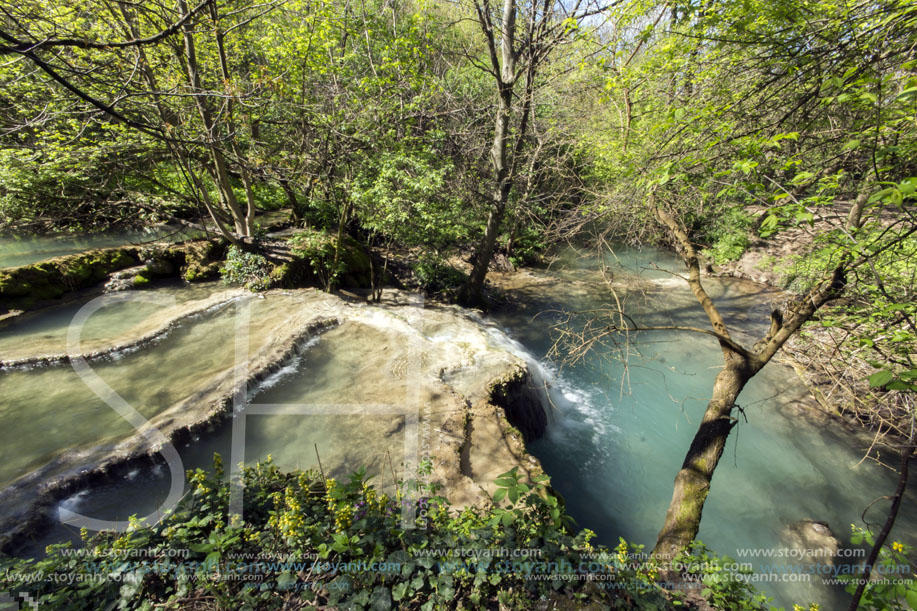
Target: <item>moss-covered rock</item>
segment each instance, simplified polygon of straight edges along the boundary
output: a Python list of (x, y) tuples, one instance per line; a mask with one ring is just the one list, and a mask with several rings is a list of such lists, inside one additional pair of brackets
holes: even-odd
[(0, 270), (0, 313), (13, 309), (29, 309), (50, 301), (59, 299), (69, 293), (94, 286), (108, 280), (113, 273), (143, 264), (143, 268), (137, 274), (124, 278), (130, 285), (122, 288), (137, 288), (149, 285), (152, 280), (180, 275), (190, 282), (218, 278), (221, 259), (225, 255), (226, 243), (222, 240), (195, 240), (177, 244), (154, 244), (141, 248), (130, 246), (95, 250), (56, 258), (20, 267)]
[(132, 280), (132, 284), (133, 288), (143, 288), (149, 285), (150, 279), (141, 273), (134, 276)]
[(188, 282), (199, 282), (219, 278), (219, 272), (222, 260), (225, 256), (227, 245), (226, 240), (202, 240), (190, 242), (180, 245), (183, 258), (181, 264), (181, 277)]
[(138, 264), (138, 253), (135, 247), (120, 247), (118, 248), (102, 249), (56, 258), (25, 266), (0, 271), (0, 311), (16, 308), (30, 308), (41, 302), (60, 298), (66, 293), (94, 286), (106, 279), (112, 272)]

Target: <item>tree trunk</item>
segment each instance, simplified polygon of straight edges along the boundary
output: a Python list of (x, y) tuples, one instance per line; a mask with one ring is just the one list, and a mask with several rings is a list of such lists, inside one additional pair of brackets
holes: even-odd
[[(207, 211), (214, 222), (218, 231), (234, 245), (239, 246), (240, 242), (236, 236), (225, 224), (219, 213), (213, 205), (205, 186), (201, 182), (194, 169), (191, 158), (183, 143), (166, 139), (167, 146), (179, 169), (185, 177), (191, 190), (200, 194), (197, 198)], [(137, 52), (140, 71), (153, 96), (154, 103), (161, 124), (164, 128), (171, 124), (178, 124), (180, 119), (162, 103), (156, 78), (143, 47), (138, 47)], [(139, 39), (141, 36), (132, 11), (122, 4), (119, 9), (123, 18), (125, 31), (132, 39)], [(111, 8), (113, 16), (118, 17)]]
[[(183, 36), (185, 51), (183, 58), (188, 76), (189, 82), (195, 94), (193, 98), (205, 130), (207, 144), (213, 163), (213, 174), (223, 202), (229, 210), (234, 223), (235, 232), (242, 236), (251, 236), (251, 226), (247, 214), (241, 209), (231, 183), (224, 155), (217, 145), (215, 138), (215, 128), (210, 110), (201, 95), (202, 89), (192, 28), (190, 23), (183, 26)], [(178, 0), (179, 9), (184, 16), (188, 11), (186, 0)]]
[(675, 479), (673, 495), (664, 525), (659, 534), (653, 553), (654, 557), (662, 561), (670, 560), (689, 545), (698, 533), (703, 507), (710, 487), (713, 474), (722, 455), (728, 436), (737, 421), (732, 415), (736, 400), (749, 378), (747, 359), (734, 353), (716, 379), (713, 394), (681, 468)]
[[(496, 241), (503, 223), (512, 182), (508, 155), (513, 94), (516, 77), (515, 27), (516, 11), (515, 0), (503, 0), (502, 33), (499, 59), (489, 16), (482, 8), (478, 7), (478, 19), (487, 40), (493, 71), (498, 90), (498, 106), (495, 120), (491, 159), (495, 183), (488, 219), (484, 235), (476, 251), (472, 272), (458, 295), (459, 303), (466, 306), (479, 306), (483, 304), (483, 288), (490, 261), (496, 246)], [(521, 132), (525, 132), (523, 123)]]
[(729, 434), (737, 421), (732, 415), (735, 402), (748, 380), (764, 367), (791, 336), (824, 304), (840, 295), (846, 283), (847, 261), (843, 261), (836, 267), (831, 276), (809, 291), (807, 295), (788, 308), (786, 317), (778, 310), (772, 311), (770, 330), (749, 352), (731, 337), (725, 321), (702, 284), (699, 258), (683, 224), (657, 205), (654, 190), (650, 195), (650, 205), (659, 221), (668, 228), (681, 247), (681, 254), (689, 273), (687, 280), (699, 304), (706, 313), (723, 352), (724, 368), (717, 376), (709, 404), (675, 481), (672, 500), (653, 552), (654, 557), (664, 562), (687, 548), (698, 532), (704, 503), (709, 492), (711, 481)]
[(475, 259), (472, 271), (467, 281), (460, 291), (458, 299), (460, 304), (467, 307), (476, 307), (484, 304), (483, 291), (484, 283), (491, 258), (495, 249), (497, 239), (505, 214), (506, 202), (498, 200), (492, 206), (489, 216), (484, 236), (475, 254)]

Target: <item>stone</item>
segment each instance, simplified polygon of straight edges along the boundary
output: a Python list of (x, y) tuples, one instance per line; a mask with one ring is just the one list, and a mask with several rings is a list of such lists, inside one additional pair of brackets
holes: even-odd
[(782, 539), (792, 549), (796, 550), (796, 555), (800, 560), (814, 564), (822, 564), (833, 565), (836, 556), (841, 546), (841, 542), (834, 535), (829, 525), (825, 522), (806, 519), (792, 523), (786, 526), (782, 534)]

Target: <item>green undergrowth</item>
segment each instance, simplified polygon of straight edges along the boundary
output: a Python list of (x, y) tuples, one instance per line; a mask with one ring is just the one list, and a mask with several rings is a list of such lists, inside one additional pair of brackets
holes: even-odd
[[(339, 248), (338, 237), (323, 230), (306, 230), (298, 232), (287, 240), (285, 245), (257, 242), (252, 250), (245, 250), (231, 245), (219, 271), (225, 283), (243, 286), (253, 291), (261, 291), (273, 288), (293, 288), (305, 286), (317, 286), (325, 290), (341, 287), (370, 287), (372, 268), (369, 256), (358, 242), (346, 234), (342, 236)], [(266, 255), (273, 248), (284, 254), (279, 262), (272, 262)]]
[[(439, 494), (438, 485), (425, 483), (432, 471), (429, 462), (422, 463), (417, 480), (401, 483), (392, 496), (369, 484), (362, 469), (341, 482), (308, 471), (282, 472), (270, 460), (244, 469), (243, 519), (229, 514), (230, 489), (217, 454), (214, 472), (189, 471), (191, 492), (157, 525), (149, 528), (133, 520), (127, 533), (82, 533), (84, 548), (72, 548), (70, 543), (50, 545), (43, 560), (11, 559), (0, 561), (0, 574), (6, 574), (5, 589), (33, 597), (42, 609), (185, 609), (189, 608), (284, 609), (323, 607), (346, 609), (531, 609), (684, 608), (683, 595), (662, 589), (654, 565), (633, 558), (644, 556), (640, 548), (623, 542), (613, 550), (589, 545), (594, 534), (586, 529), (573, 534), (572, 521), (542, 475), (527, 485), (515, 469), (500, 476), (491, 508), (454, 508)], [(756, 609), (750, 586), (736, 586), (700, 575), (697, 585), (723, 608)]]
[(749, 235), (755, 220), (741, 208), (730, 208), (707, 220), (705, 240), (710, 245), (702, 253), (719, 265), (739, 259), (749, 247), (750, 241)]
[(261, 291), (270, 288), (270, 275), (273, 267), (263, 255), (245, 251), (233, 244), (228, 248), (225, 261), (220, 269), (220, 273), (224, 283), (242, 285), (246, 288), (253, 291)]
[(453, 267), (441, 256), (431, 253), (423, 253), (412, 266), (413, 277), (419, 287), (431, 294), (448, 294), (457, 292), (467, 279), (467, 275), (460, 270)]

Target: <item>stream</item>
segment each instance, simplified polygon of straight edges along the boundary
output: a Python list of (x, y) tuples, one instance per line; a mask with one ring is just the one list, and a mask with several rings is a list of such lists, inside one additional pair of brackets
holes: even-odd
[[(555, 375), (555, 419), (546, 436), (528, 446), (539, 459), (579, 525), (595, 530), (598, 542), (615, 546), (619, 536), (652, 549), (672, 496), (672, 483), (702, 417), (722, 355), (713, 337), (683, 331), (647, 331), (631, 335), (626, 367), (612, 356), (622, 354), (614, 347), (558, 371), (559, 362), (545, 364)], [(780, 538), (785, 525), (806, 519), (826, 522), (843, 545), (849, 545), (851, 523), (863, 527), (861, 514), (876, 498), (894, 493), (897, 474), (863, 458), (873, 436), (819, 416), (792, 368), (772, 361), (750, 381), (738, 400), (744, 412), (730, 437), (712, 482), (698, 538), (713, 550), (741, 562), (751, 562), (759, 579), (787, 580), (754, 583), (774, 599), (772, 605), (792, 608), (793, 603), (818, 602), (823, 609), (845, 608), (849, 599), (841, 587), (826, 587), (813, 575), (811, 583), (798, 582), (805, 561), (779, 556), (788, 545)], [(531, 354), (547, 355), (553, 341), (545, 329), (566, 320), (562, 310), (602, 309), (613, 303), (594, 258), (573, 250), (563, 252), (544, 274), (555, 281), (524, 292), (517, 304), (502, 308), (495, 317)], [(659, 289), (643, 295), (638, 291), (618, 291), (626, 310), (640, 325), (709, 327), (709, 323), (684, 280), (672, 276), (684, 266), (668, 253), (649, 248), (639, 250), (619, 247), (602, 262), (613, 272), (634, 274), (658, 284)], [(773, 294), (745, 281), (708, 278), (703, 282), (728, 322), (747, 346), (766, 333)], [(917, 544), (917, 479), (913, 477), (890, 540)], [(889, 503), (879, 502), (867, 514), (875, 530), (883, 523)], [(886, 461), (897, 465), (897, 457), (885, 457)]]
[[(707, 319), (684, 282), (673, 274), (682, 268), (670, 254), (652, 249), (621, 249), (599, 261), (573, 249), (562, 252), (546, 270), (526, 270), (504, 279), (512, 299), (480, 322), (488, 341), (527, 360), (550, 387), (551, 423), (545, 436), (527, 446), (543, 465), (577, 523), (596, 532), (598, 543), (616, 546), (619, 537), (651, 548), (672, 495), (672, 483), (705, 407), (721, 357), (714, 338), (684, 331), (647, 331), (616, 338), (572, 365), (548, 357), (557, 329), (582, 330), (585, 318), (567, 313), (606, 309), (612, 298), (598, 269), (605, 265), (627, 313), (642, 325), (707, 327)], [(842, 544), (849, 542), (850, 524), (862, 525), (860, 514), (876, 498), (893, 492), (896, 474), (862, 458), (872, 437), (814, 413), (793, 370), (772, 362), (750, 382), (738, 400), (743, 410), (714, 478), (698, 537), (710, 548), (782, 580), (754, 583), (782, 606), (816, 601), (825, 609), (839, 608), (847, 598), (841, 587), (801, 582), (791, 569), (766, 569), (766, 565), (801, 564), (797, 559), (765, 556), (787, 547), (780, 534), (787, 525), (805, 519), (827, 522)], [(0, 442), (5, 460), (0, 468), (0, 486), (38, 469), (52, 476), (74, 465), (54, 465), (55, 456), (67, 448), (101, 453), (132, 428), (91, 393), (68, 365), (0, 370)], [(193, 394), (201, 380), (232, 368), (234, 316), (241, 298), (226, 299), (186, 319), (150, 344), (100, 360), (94, 367), (106, 381), (149, 418)], [(365, 464), (380, 486), (404, 475), (398, 456), (400, 420), (391, 416), (329, 415), (305, 418), (277, 413), (252, 420), (246, 432), (246, 463), (272, 456), (282, 467), (315, 468), (319, 455), (330, 475), (338, 476)], [(365, 320), (344, 324), (306, 342), (297, 356), (249, 392), (263, 404), (340, 404), (383, 401), (392, 391), (391, 374), (367, 355), (367, 347), (383, 344), (380, 325), (394, 324), (381, 309), (365, 308)], [(131, 514), (145, 514), (165, 497), (169, 487), (168, 471), (157, 467), (134, 470), (121, 480), (77, 493), (61, 503), (64, 508), (105, 519), (124, 520)], [(61, 352), (69, 322), (81, 304), (72, 304), (30, 315), (0, 328), (0, 356)], [(766, 332), (771, 301), (780, 297), (748, 282), (710, 278), (704, 282), (739, 338), (745, 342)], [(149, 301), (114, 302), (98, 311), (84, 328), (83, 339), (98, 341), (131, 335), (158, 311)], [(214, 451), (230, 456), (231, 422), (198, 436), (179, 450), (185, 469), (210, 467)], [(297, 302), (270, 298), (251, 301), (251, 343), (269, 342), (268, 328)], [(916, 544), (917, 498), (912, 484), (891, 539)], [(184, 302), (212, 298), (227, 287), (214, 283), (189, 288), (166, 285), (147, 291)], [(36, 539), (27, 553), (38, 553), (50, 542), (78, 539), (76, 529), (61, 524)], [(442, 329), (425, 334), (434, 342), (460, 344), (475, 338), (454, 336)], [(887, 504), (876, 503), (868, 515), (872, 523), (882, 522)]]

